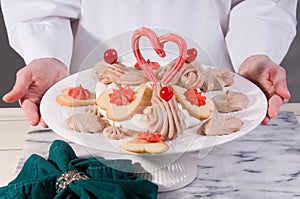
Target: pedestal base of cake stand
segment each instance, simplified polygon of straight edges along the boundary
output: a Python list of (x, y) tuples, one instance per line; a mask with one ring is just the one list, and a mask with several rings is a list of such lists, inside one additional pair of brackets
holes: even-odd
[(195, 160), (187, 154), (175, 155), (155, 156), (148, 156), (145, 157), (141, 156), (137, 156), (131, 157), (135, 167), (135, 171), (136, 175), (142, 177), (151, 181), (159, 186), (159, 192), (163, 192), (175, 190), (183, 187), (189, 184), (196, 178), (197, 174), (197, 164)]

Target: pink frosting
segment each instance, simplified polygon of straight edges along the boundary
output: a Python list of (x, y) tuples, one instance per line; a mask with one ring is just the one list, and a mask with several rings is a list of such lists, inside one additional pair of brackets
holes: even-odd
[(189, 90), (188, 88), (184, 94), (186, 98), (191, 104), (199, 106), (204, 106), (206, 103), (206, 97), (201, 95), (201, 92), (199, 92), (195, 89), (193, 88), (189, 88)]
[(78, 87), (74, 87), (69, 90), (68, 95), (73, 98), (76, 99), (83, 100), (87, 99), (91, 96), (91, 92), (87, 89), (84, 89), (80, 84)]
[(134, 96), (135, 92), (129, 87), (128, 86), (126, 87), (119, 87), (119, 89), (113, 89), (113, 93), (109, 94), (110, 100), (110, 102), (117, 105), (117, 106), (126, 105), (133, 101), (134, 100)]

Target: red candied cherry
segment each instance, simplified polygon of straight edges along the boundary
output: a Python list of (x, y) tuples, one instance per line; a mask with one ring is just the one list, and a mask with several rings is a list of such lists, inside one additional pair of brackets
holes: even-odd
[(109, 64), (113, 64), (117, 62), (118, 56), (117, 51), (114, 49), (107, 49), (104, 53), (104, 61)]
[(165, 100), (168, 101), (173, 97), (173, 89), (169, 86), (165, 86), (161, 88), (160, 93), (160, 97)]
[(196, 59), (197, 55), (197, 50), (195, 48), (191, 48), (187, 50), (187, 54), (185, 62), (186, 61), (188, 63), (190, 63), (194, 61)]

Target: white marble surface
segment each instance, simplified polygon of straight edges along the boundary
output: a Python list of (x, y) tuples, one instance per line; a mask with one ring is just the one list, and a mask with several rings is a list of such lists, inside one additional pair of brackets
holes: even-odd
[[(214, 147), (209, 153), (203, 152), (193, 152), (188, 154), (197, 160), (198, 168), (198, 174), (196, 178), (192, 183), (185, 187), (174, 191), (159, 193), (158, 198), (162, 199), (169, 198), (216, 198), (220, 199), (275, 198), (300, 198), (300, 127), (293, 112), (280, 112), (276, 119), (274, 119), (266, 126), (260, 126), (246, 135), (228, 143)], [(20, 161), (18, 169), (20, 169), (24, 161), (30, 154), (35, 153), (47, 157), (48, 149), (53, 140), (62, 138), (50, 131), (44, 131), (33, 131), (29, 133), (24, 145), (23, 156)], [(87, 149), (73, 143), (70, 143), (79, 156), (88, 154)]]
[(244, 136), (231, 142), (215, 147), (208, 155), (203, 158), (199, 158), (199, 152), (195, 152), (191, 155), (197, 159), (198, 165), (198, 175), (195, 181), (188, 186), (179, 190), (167, 193), (161, 193), (159, 198), (212, 198), (229, 199), (264, 198), (300, 198), (300, 127), (294, 115), (289, 112), (283, 112), (267, 126), (258, 126), (255, 130)]

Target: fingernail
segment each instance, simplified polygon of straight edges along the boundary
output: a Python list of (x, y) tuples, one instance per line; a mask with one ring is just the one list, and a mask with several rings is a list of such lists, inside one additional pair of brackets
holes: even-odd
[(31, 120), (29, 121), (32, 126), (36, 126), (37, 125), (35, 121)]
[(267, 125), (269, 121), (269, 117), (267, 116), (263, 119), (262, 123), (263, 125)]
[(2, 99), (4, 100), (6, 98), (7, 94), (3, 95)]

